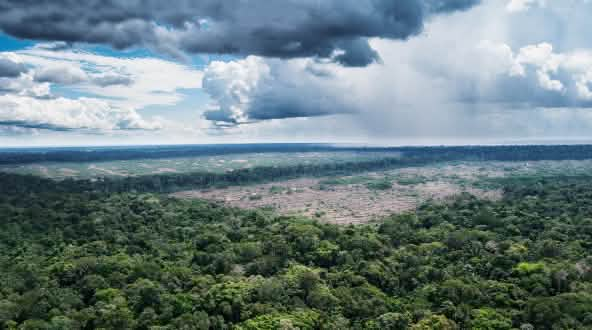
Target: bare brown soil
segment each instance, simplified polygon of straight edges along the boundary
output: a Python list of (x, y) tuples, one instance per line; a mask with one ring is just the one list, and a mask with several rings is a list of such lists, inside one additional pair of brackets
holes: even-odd
[[(464, 192), (483, 198), (497, 199), (501, 197), (501, 192), (484, 190), (471, 187), (465, 187), (448, 179), (441, 179), (453, 175), (466, 179), (471, 179), (477, 176), (479, 169), (469, 166), (463, 167), (450, 166), (442, 168), (425, 168), (403, 169), (387, 173), (401, 176), (425, 178), (425, 182), (408, 185), (399, 185), (396, 179), (392, 179), (392, 188), (384, 190), (371, 190), (364, 183), (331, 185), (322, 189), (320, 183), (323, 179), (305, 178), (272, 183), (219, 189), (186, 191), (173, 194), (173, 196), (181, 198), (196, 198), (223, 202), (231, 206), (246, 208), (272, 207), (282, 214), (300, 214), (338, 224), (354, 224), (365, 223), (390, 214), (414, 210), (420, 204), (428, 200), (444, 201)], [(363, 176), (371, 178), (386, 178), (385, 173), (370, 173)]]

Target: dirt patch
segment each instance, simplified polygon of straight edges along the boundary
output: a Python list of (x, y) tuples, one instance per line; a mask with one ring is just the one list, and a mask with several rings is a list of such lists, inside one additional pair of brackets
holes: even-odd
[[(393, 179), (391, 188), (382, 190), (370, 189), (368, 185), (363, 183), (347, 184), (340, 184), (328, 186), (321, 184), (326, 179), (298, 179), (266, 184), (238, 187), (232, 187), (221, 189), (186, 191), (173, 194), (173, 196), (181, 198), (196, 198), (223, 202), (232, 206), (244, 208), (251, 208), (272, 207), (282, 214), (301, 214), (332, 223), (343, 224), (353, 224), (366, 223), (372, 220), (391, 214), (414, 210), (421, 203), (427, 200), (444, 200), (465, 192), (486, 198), (497, 198), (499, 193), (486, 191), (474, 188), (466, 189), (457, 184), (443, 181), (436, 181), (410, 185), (400, 185)], [(385, 174), (375, 173), (365, 174), (370, 178), (383, 178)]]

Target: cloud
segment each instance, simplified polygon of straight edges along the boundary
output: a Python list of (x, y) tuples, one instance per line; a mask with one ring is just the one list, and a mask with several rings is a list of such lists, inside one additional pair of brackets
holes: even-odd
[[(42, 4), (33, 1), (11, 2), (0, 0), (0, 28), (9, 34), (47, 40), (63, 40), (57, 44), (41, 45), (14, 54), (27, 69), (12, 78), (0, 78), (0, 93), (22, 101), (32, 98), (49, 107), (55, 105), (54, 99), (82, 95), (105, 103), (106, 123), (98, 125), (105, 130), (125, 131), (117, 113), (125, 109), (137, 114), (158, 113), (175, 118), (184, 129), (192, 124), (193, 134), (204, 133), (214, 125), (215, 141), (316, 141), (320, 140), (393, 143), (401, 139), (436, 143), (451, 138), (476, 143), (489, 139), (540, 137), (588, 136), (592, 128), (592, 39), (582, 32), (592, 28), (589, 17), (592, 1), (578, 0), (546, 1), (491, 0), (474, 7), (475, 1), (406, 0), (396, 1), (377, 0), (345, 1), (289, 0), (281, 2), (254, 0), (156, 2), (152, 1), (68, 2), (73, 12), (56, 10), (63, 0)], [(217, 53), (247, 55), (211, 62), (203, 72), (190, 66), (154, 58), (131, 59), (97, 55), (75, 50), (79, 42), (106, 44), (116, 48), (147, 47), (179, 58), (194, 53)], [(5, 123), (20, 124), (19, 131), (36, 130), (28, 127), (86, 130), (87, 121), (75, 113), (63, 110), (74, 122), (26, 115), (5, 117)], [(58, 83), (58, 79), (35, 80), (36, 71), (65, 67), (84, 72), (85, 78), (70, 84)], [(35, 113), (54, 116), (54, 112), (40, 110)], [(167, 123), (164, 128), (159, 134), (169, 134)], [(193, 135), (184, 142), (198, 141)], [(24, 104), (18, 113), (27, 113)]]
[[(565, 50), (551, 42), (522, 43), (515, 40), (514, 23), (524, 18), (505, 11), (506, 1), (491, 1), (470, 11), (438, 17), (431, 21), (422, 37), (403, 41), (374, 38), (370, 40), (371, 48), (381, 55), (382, 64), (359, 68), (345, 67), (318, 60), (281, 60), (255, 57), (223, 63), (213, 63), (205, 70), (204, 89), (212, 97), (214, 110), (206, 113), (206, 118), (215, 121), (221, 120), (231, 127), (225, 130), (230, 135), (266, 138), (335, 140), (339, 138), (354, 141), (390, 141), (394, 139), (422, 137), (438, 142), (438, 137), (453, 137), (471, 139), (502, 138), (519, 138), (535, 136), (586, 136), (592, 128), (590, 89), (592, 49)], [(556, 7), (546, 7), (531, 14), (545, 16)], [(555, 40), (555, 30), (546, 32), (550, 40)], [(588, 21), (577, 21), (580, 26)]]
[(34, 76), (36, 81), (40, 82), (44, 82), (64, 84), (75, 84), (87, 81), (87, 76), (85, 72), (78, 67), (72, 66), (57, 66), (55, 67), (50, 67), (42, 68), (36, 71)]
[(174, 105), (183, 99), (183, 95), (178, 91), (186, 89), (200, 89), (203, 72), (189, 66), (157, 58), (121, 58), (94, 54), (86, 52), (67, 49), (62, 51), (49, 51), (44, 49), (34, 48), (16, 52), (16, 56), (39, 72), (43, 81), (68, 85), (77, 91), (87, 93), (92, 96), (105, 98), (119, 107), (141, 108), (152, 105)]
[(47, 50), (59, 51), (71, 49), (73, 45), (70, 43), (61, 41), (57, 41), (55, 42), (48, 42), (38, 43), (33, 47), (34, 49)]
[(78, 66), (67, 63), (69, 64), (56, 66), (44, 67), (35, 70), (34, 77), (36, 81), (61, 84), (66, 85), (72, 85), (84, 83), (88, 83), (103, 87), (115, 85), (129, 85), (134, 81), (127, 75), (112, 72), (102, 73), (88, 73)]
[(545, 2), (544, 0), (510, 0), (507, 5), (506, 8), (509, 12), (514, 12), (512, 13), (518, 12), (525, 11), (536, 5), (543, 6), (544, 6)]
[(26, 72), (27, 70), (26, 66), (22, 63), (19, 62), (14, 59), (7, 56), (2, 56), (0, 53), (0, 78), (13, 78), (17, 77), (22, 73)]
[(376, 37), (392, 39), (405, 39), (421, 32), (426, 19), (433, 15), (466, 9), (476, 4), (479, 0), (324, 0), (294, 0), (278, 2), (263, 0), (244, 1), (240, 0), (163, 1), (128, 1), (118, 0), (106, 2), (98, 0), (81, 1), (61, 0), (46, 2), (1, 0), (0, 29), (6, 33), (21, 38), (67, 42), (83, 42), (109, 45), (117, 49), (144, 46), (179, 57), (185, 52), (194, 53), (215, 53), (264, 56), (284, 58), (309, 57), (329, 58), (344, 65), (355, 66), (367, 65), (379, 59), (377, 54), (368, 47), (367, 38)]
[[(592, 107), (592, 93), (590, 89), (592, 82), (592, 50), (579, 50), (561, 53), (555, 52), (553, 45), (545, 43), (521, 47), (515, 55), (506, 44), (500, 44), (492, 47), (501, 47), (508, 50), (509, 54), (504, 62), (505, 68), (501, 69), (508, 75), (499, 77), (498, 89), (492, 91), (500, 101), (515, 103), (522, 102), (533, 106), (550, 107), (578, 107), (587, 108)], [(498, 57), (497, 53), (484, 54), (484, 56)]]
[(116, 108), (102, 100), (87, 98), (82, 98), (74, 100), (61, 97), (50, 99), (39, 99), (25, 96), (9, 95), (0, 95), (0, 126), (9, 126), (34, 129), (43, 129), (57, 131), (78, 130), (101, 131), (128, 130), (154, 130), (162, 128), (162, 124), (156, 121), (145, 121), (135, 110)]
[[(222, 124), (231, 125), (264, 120), (303, 117), (312, 117), (356, 112), (356, 101), (347, 95), (347, 86), (345, 82), (339, 82), (334, 75), (336, 66), (331, 64), (318, 64), (311, 60), (289, 60), (267, 59), (254, 56), (250, 56), (244, 59), (227, 62), (214, 61), (206, 68), (203, 81), (203, 87), (213, 100), (212, 109), (205, 113), (205, 118)], [(318, 74), (324, 70), (328, 75)]]
[(340, 46), (338, 51), (334, 54), (333, 58), (335, 62), (348, 66), (360, 67), (369, 65), (375, 62), (380, 62), (380, 56), (375, 50), (371, 48), (367, 41), (363, 39), (355, 39), (347, 42)]
[(98, 74), (91, 75), (92, 82), (97, 85), (104, 87), (115, 85), (130, 85), (133, 83), (133, 79), (129, 76), (115, 73), (102, 73)]
[(46, 83), (40, 83), (35, 80), (31, 72), (26, 72), (15, 78), (0, 78), (0, 95), (5, 94), (14, 94), (22, 96), (26, 96), (40, 98), (46, 98), (50, 97), (50, 84), (45, 82)]
[(29, 137), (34, 136), (39, 134), (39, 131), (36, 129), (22, 127), (10, 125), (0, 125), (0, 137), (20, 137), (24, 136)]
[[(184, 65), (160, 59), (142, 58), (118, 58), (77, 51), (67, 48), (60, 50), (47, 50), (47, 47), (36, 47), (15, 52), (1, 52), (0, 56), (20, 65), (26, 69), (17, 75), (13, 74), (9, 77), (0, 77), (0, 121), (4, 134), (40, 130), (63, 131), (78, 131), (96, 133), (120, 131), (168, 129), (174, 125), (159, 118), (146, 119), (139, 114), (138, 109), (152, 105), (173, 105), (183, 98), (179, 89), (195, 89), (201, 86), (202, 72)], [(56, 93), (51, 90), (54, 85), (60, 85), (60, 89)]]

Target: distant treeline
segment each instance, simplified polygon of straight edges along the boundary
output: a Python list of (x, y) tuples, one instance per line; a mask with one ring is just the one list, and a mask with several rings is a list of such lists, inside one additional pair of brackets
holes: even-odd
[(431, 160), (498, 160), (502, 161), (592, 159), (592, 145), (543, 145), (521, 146), (491, 146), (425, 147), (367, 147), (337, 146), (326, 144), (229, 144), (225, 145), (144, 146), (128, 147), (49, 148), (13, 149), (0, 149), (0, 165), (36, 163), (43, 162), (82, 162), (145, 159), (206, 156), (253, 153), (288, 152), (337, 152), (341, 151), (358, 152), (386, 152), (401, 153), (407, 158)]
[(311, 164), (303, 164), (279, 167), (259, 167), (244, 169), (223, 173), (200, 172), (190, 173), (175, 173), (118, 178), (108, 177), (97, 179), (55, 181), (38, 177), (9, 174), (0, 174), (3, 182), (8, 183), (0, 187), (0, 192), (7, 193), (40, 192), (99, 192), (103, 193), (126, 192), (152, 192), (165, 193), (187, 189), (232, 186), (275, 181), (306, 176), (316, 177), (345, 175), (411, 166), (420, 166), (437, 162), (463, 160), (486, 161), (520, 161), (582, 159), (592, 158), (592, 146), (582, 145), (580, 146), (516, 146), (494, 147), (458, 147), (406, 148), (404, 156), (363, 161), (353, 161), (341, 163)]
[(138, 176), (133, 176), (122, 178), (107, 177), (98, 179), (90, 179), (79, 180), (69, 179), (58, 181), (42, 178), (37, 176), (0, 173), (0, 181), (5, 183), (0, 188), (0, 193), (8, 194), (34, 192), (94, 192), (109, 193), (132, 192), (157, 192), (161, 193), (177, 191), (184, 189), (231, 186), (273, 181), (306, 176), (320, 176), (345, 175), (367, 171), (386, 169), (401, 166), (410, 166), (424, 164), (426, 160), (400, 159), (395, 157), (369, 161), (307, 165), (303, 164), (281, 167), (261, 167), (242, 169), (224, 173), (201, 172), (189, 173), (178, 173)]
[(230, 144), (208, 145), (180, 145), (146, 146), (104, 147), (80, 147), (0, 149), (0, 164), (22, 164), (44, 162), (80, 162), (149, 159), (208, 156), (235, 154), (281, 152), (325, 152), (330, 151), (365, 150), (365, 148), (339, 148), (326, 144), (314, 144), (288, 143), (286, 144)]
[(391, 148), (390, 150), (401, 152), (405, 158), (420, 159), (440, 161), (452, 161), (456, 160), (465, 161), (526, 161), (549, 160), (577, 160), (592, 159), (592, 145), (513, 145), (509, 146), (469, 146), (447, 147), (411, 147)]

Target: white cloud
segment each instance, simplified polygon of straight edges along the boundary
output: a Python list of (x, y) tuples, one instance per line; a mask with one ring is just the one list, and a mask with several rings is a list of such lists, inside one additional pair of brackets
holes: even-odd
[[(528, 68), (534, 72), (539, 87), (546, 90), (565, 93), (569, 95), (575, 95), (575, 98), (581, 101), (587, 101), (592, 100), (592, 94), (589, 88), (592, 81), (592, 50), (580, 50), (569, 52), (560, 53), (554, 52), (553, 46), (547, 42), (534, 45), (529, 45), (521, 48), (515, 56), (511, 52), (506, 54), (511, 54), (510, 61), (506, 55), (504, 62), (506, 66), (506, 70), (512, 75), (519, 72), (519, 76), (526, 77)], [(498, 44), (487, 48), (490, 57), (499, 57), (499, 52), (495, 49), (510, 49), (508, 45), (504, 44)]]
[(525, 71), (523, 66), (516, 62), (514, 53), (508, 45), (501, 43), (496, 43), (489, 40), (484, 40), (479, 42), (476, 48), (478, 52), (476, 55), (481, 57), (482, 61), (487, 63), (486, 67), (480, 66), (481, 71), (489, 71), (495, 74), (502, 72), (506, 72), (512, 76), (525, 76)]
[[(178, 63), (152, 58), (119, 58), (99, 55), (67, 49), (47, 50), (47, 47), (36, 47), (16, 52), (0, 52), (1, 57), (24, 66), (28, 69), (17, 76), (0, 78), (0, 126), (12, 126), (24, 128), (36, 128), (56, 130), (90, 130), (95, 132), (119, 130), (156, 130), (165, 127), (174, 129), (175, 125), (160, 118), (150, 120), (144, 119), (137, 110), (150, 105), (174, 105), (183, 99), (180, 89), (195, 89), (201, 87), (202, 72)], [(53, 95), (51, 88), (55, 85), (62, 85), (66, 91), (89, 94), (87, 97), (71, 98), (66, 95)]]
[(74, 66), (61, 65), (59, 66), (43, 67), (37, 70), (34, 75), (36, 81), (63, 84), (75, 84), (85, 82), (88, 80), (87, 74), (80, 67)]
[(536, 5), (542, 6), (546, 5), (544, 0), (510, 0), (507, 5), (506, 8), (509, 12), (519, 12), (527, 10)]
[(84, 84), (88, 86), (95, 85), (99, 87), (118, 86), (125, 86), (130, 85), (133, 81), (128, 75), (112, 71), (108, 72), (94, 73), (90, 73), (83, 70), (78, 66), (59, 64), (59, 65), (43, 67), (39, 68), (34, 71), (34, 77), (36, 81), (60, 84), (65, 85), (77, 85)]
[(210, 97), (216, 101), (212, 106), (219, 120), (238, 123), (249, 121), (248, 114), (249, 107), (251, 106), (251, 95), (262, 81), (270, 76), (270, 67), (262, 57), (250, 56), (242, 60), (227, 62), (215, 61), (209, 64), (205, 71), (203, 82), (204, 86)]
[(99, 131), (122, 130), (133, 130), (137, 129), (150, 130), (162, 128), (161, 124), (157, 122), (144, 120), (137, 112), (132, 109), (115, 108), (105, 101), (89, 98), (69, 99), (61, 97), (50, 99), (40, 99), (32, 97), (13, 95), (0, 95), (0, 124), (4, 125), (28, 128), (36, 128), (56, 130), (85, 129)]
[[(99, 55), (86, 52), (69, 50), (55, 51), (34, 48), (17, 52), (24, 62), (37, 67), (44, 68), (66, 67), (70, 70), (83, 71), (87, 76), (78, 84), (72, 87), (79, 91), (102, 97), (109, 98), (110, 102), (118, 106), (140, 108), (152, 105), (174, 105), (183, 99), (180, 89), (200, 89), (203, 75), (202, 71), (177, 63), (155, 58), (121, 58)], [(121, 78), (127, 77), (129, 81), (125, 84), (110, 85), (103, 82), (116, 77)]]
[(15, 94), (21, 96), (27, 96), (39, 98), (46, 98), (50, 96), (50, 84), (46, 82), (42, 83), (36, 82), (32, 74), (33, 73), (24, 73), (15, 78), (0, 78), (0, 94), (9, 93)]

